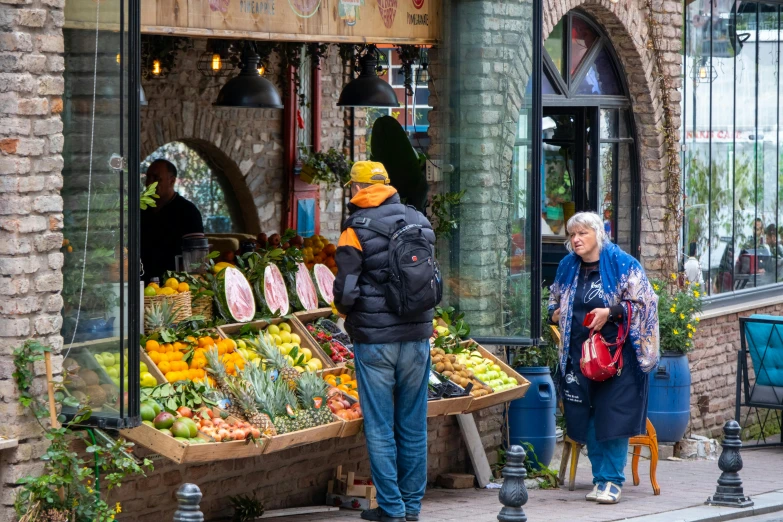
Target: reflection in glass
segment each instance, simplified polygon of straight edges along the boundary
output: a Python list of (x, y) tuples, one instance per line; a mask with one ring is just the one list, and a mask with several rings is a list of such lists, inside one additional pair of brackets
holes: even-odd
[(600, 114), (600, 135), (601, 139), (609, 139), (618, 137), (618, 111), (615, 109), (601, 109)]
[(616, 230), (614, 230), (614, 197), (612, 189), (613, 186), (615, 153), (616, 145), (611, 143), (603, 143), (600, 145), (599, 160), (598, 201), (598, 212), (602, 217), (604, 221), (604, 229), (613, 241), (616, 241)]
[(559, 72), (563, 75), (563, 33), (564, 21), (562, 18), (555, 26), (545, 42), (544, 47), (547, 53), (552, 60)]
[(559, 94), (554, 88), (547, 75), (548, 74), (542, 74), (542, 95), (553, 94)]
[(632, 235), (632, 213), (639, 211), (634, 209), (631, 194), (631, 187), (632, 181), (631, 177), (634, 143), (621, 143), (617, 145), (617, 194), (615, 198), (617, 207), (615, 210), (616, 216), (616, 224), (617, 228), (615, 240), (618, 245), (625, 251), (629, 253), (636, 254), (632, 249), (631, 243)]
[(577, 89), (577, 94), (592, 95), (617, 95), (622, 93), (619, 82), (606, 49), (602, 49), (594, 62), (588, 70), (582, 81)]
[(586, 55), (598, 38), (598, 36), (592, 28), (581, 18), (576, 16), (572, 17), (571, 40), (570, 73), (573, 76)]
[(575, 147), (573, 143), (554, 144), (545, 142), (543, 146), (543, 158), (544, 162), (542, 186), (543, 190), (542, 211), (544, 218), (542, 225), (542, 236), (558, 236), (565, 237), (565, 230), (566, 214), (573, 215), (574, 211), (573, 193), (574, 179), (574, 161)]

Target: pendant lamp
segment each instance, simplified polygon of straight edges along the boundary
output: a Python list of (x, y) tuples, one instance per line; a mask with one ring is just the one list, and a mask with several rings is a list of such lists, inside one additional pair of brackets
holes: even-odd
[(359, 58), (360, 76), (344, 86), (337, 104), (338, 107), (400, 107), (399, 102), (392, 86), (386, 81), (377, 76), (378, 60), (375, 47), (371, 45), (365, 54)]
[(279, 94), (271, 82), (259, 74), (259, 67), (260, 57), (246, 42), (241, 56), (242, 68), (239, 74), (226, 83), (219, 92), (214, 106), (221, 107), (250, 108), (263, 108), (282, 109), (283, 105)]

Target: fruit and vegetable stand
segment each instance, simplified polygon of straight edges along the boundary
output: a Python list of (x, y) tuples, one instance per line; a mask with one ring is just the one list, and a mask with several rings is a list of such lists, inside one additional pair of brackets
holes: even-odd
[[(331, 306), (335, 248), (320, 237), (303, 240), (289, 232), (238, 257), (235, 253), (211, 253), (201, 273), (168, 273), (162, 283), (151, 283), (145, 290), (145, 332), (140, 345), (141, 426), (120, 430), (122, 436), (178, 464), (195, 463), (260, 456), (329, 439), (351, 437), (363, 431), (361, 400), (353, 367), (353, 343)], [(468, 338), (469, 328), (450, 310), (438, 310), (431, 340), (431, 363), (428, 391), (428, 417), (467, 413), (520, 398), (530, 384), (500, 359)], [(119, 358), (103, 350), (103, 343), (87, 344), (73, 348), (65, 362), (66, 388), (75, 400), (98, 409), (120, 399), (113, 394), (128, 370), (119, 368)], [(214, 307), (205, 311), (203, 299), (211, 299)], [(194, 300), (201, 301), (198, 310), (191, 307)]]

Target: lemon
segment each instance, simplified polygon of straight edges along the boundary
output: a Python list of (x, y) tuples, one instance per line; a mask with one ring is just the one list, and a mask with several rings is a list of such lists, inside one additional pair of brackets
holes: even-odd
[(273, 341), (274, 339), (275, 344), (279, 346), (279, 345), (283, 344), (283, 342), (280, 336), (281, 335), (272, 335)]
[(288, 356), (292, 350), (293, 349), (293, 345), (289, 343), (284, 343), (279, 346), (279, 349), (284, 355)]
[(300, 374), (305, 372), (307, 370), (304, 367), (300, 366), (296, 366), (294, 367)]
[(276, 325), (272, 325), (274, 324), (268, 326), (266, 330), (269, 334), (273, 336), (281, 334), (280, 333), (280, 328)]
[(318, 359), (311, 359), (305, 363), (306, 367), (311, 371), (314, 372), (319, 370), (322, 368), (322, 364), (320, 360)]
[(291, 333), (291, 343), (298, 345), (301, 343), (301, 339), (299, 335), (294, 333)]
[(283, 343), (290, 343), (292, 340), (291, 333), (288, 331), (281, 331), (279, 335)]
[(166, 287), (175, 290), (177, 289), (179, 285), (179, 281), (177, 279), (173, 278), (168, 278), (170, 279), (167, 279), (164, 285)]
[(289, 366), (293, 366), (294, 365), (294, 361), (292, 357), (289, 355), (285, 355), (285, 359), (287, 360)]
[(148, 367), (145, 362), (140, 362), (140, 372), (142, 375), (143, 377), (143, 374), (149, 372)]
[(299, 351), (304, 357), (304, 361), (306, 362), (312, 359), (312, 351), (307, 348), (300, 348)]
[(141, 378), (140, 383), (142, 387), (154, 387), (158, 385), (157, 381), (153, 375), (148, 372), (141, 373)]
[(289, 324), (286, 322), (281, 322), (279, 325), (279, 327), (281, 331), (285, 331), (289, 333), (291, 332), (291, 328)]
[(144, 292), (144, 296), (147, 297), (153, 297), (157, 295), (156, 290), (156, 288), (150, 285), (150, 286), (145, 287)]
[(159, 295), (173, 295), (177, 293), (176, 290), (170, 287), (166, 287), (161, 289), (160, 288)]
[(247, 348), (247, 346), (244, 340), (240, 339), (236, 341), (238, 347), (243, 349)]

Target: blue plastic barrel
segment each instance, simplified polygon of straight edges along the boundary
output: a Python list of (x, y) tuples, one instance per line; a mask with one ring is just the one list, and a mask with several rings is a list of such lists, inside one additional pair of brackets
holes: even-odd
[(648, 417), (655, 428), (659, 442), (667, 442), (672, 443), (679, 442), (685, 434), (688, 427), (690, 415), (691, 374), (687, 355), (672, 353), (663, 353), (658, 366), (650, 375), (649, 388)]
[(512, 401), (509, 410), (509, 436), (511, 445), (531, 444), (539, 461), (545, 466), (549, 465), (553, 457), (556, 445), (556, 413), (557, 399), (554, 384), (548, 367), (518, 367), (514, 369), (531, 383), (527, 392), (523, 398)]

